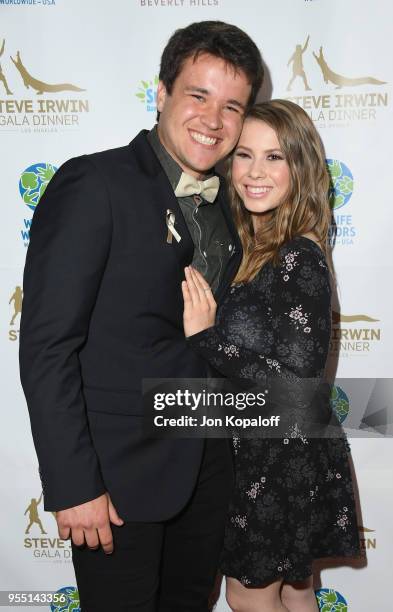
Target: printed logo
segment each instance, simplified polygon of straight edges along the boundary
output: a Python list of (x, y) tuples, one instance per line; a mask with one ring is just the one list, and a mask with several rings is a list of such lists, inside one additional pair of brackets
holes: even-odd
[(360, 539), (360, 546), (363, 551), (372, 549), (376, 549), (377, 545), (376, 537), (372, 537), (370, 534), (375, 533), (375, 530), (362, 526), (358, 526), (358, 528)]
[(55, 592), (64, 596), (66, 600), (61, 603), (56, 603), (50, 604), (50, 608), (51, 612), (80, 612), (81, 608), (80, 607), (79, 594), (77, 588), (73, 586), (69, 586), (65, 587), (62, 587)]
[(341, 387), (334, 385), (331, 393), (330, 402), (332, 409), (336, 415), (340, 423), (343, 423), (347, 417), (349, 412), (349, 401), (348, 397)]
[(333, 311), (332, 314), (332, 331), (330, 345), (330, 350), (332, 354), (336, 354), (340, 353), (340, 357), (349, 357), (355, 354), (360, 355), (369, 353), (372, 349), (376, 342), (379, 342), (381, 338), (381, 328), (376, 326), (366, 324), (378, 323), (379, 320), (364, 314), (347, 315)]
[(36, 207), (51, 179), (54, 175), (58, 168), (48, 163), (37, 163), (28, 167), (21, 175), (19, 183), (19, 190), (25, 204), (34, 212)]
[(331, 589), (323, 588), (316, 591), (316, 595), (319, 608), (320, 612), (348, 612), (348, 604), (344, 597), (337, 591)]
[[(19, 182), (19, 191), (23, 201), (30, 210), (34, 213), (35, 209), (46, 189), (50, 181), (53, 177), (58, 168), (52, 164), (44, 162), (40, 162), (31, 165), (22, 172)], [(24, 227), (20, 231), (23, 242), (26, 247), (28, 246), (30, 237), (30, 231), (32, 218), (24, 218)]]
[(42, 492), (38, 499), (32, 497), (30, 503), (26, 509), (24, 515), (26, 516), (28, 513), (29, 523), (25, 531), (25, 534), (29, 534), (31, 528), (33, 524), (37, 524), (41, 530), (41, 534), (45, 534), (47, 533), (44, 529), (42, 525), (41, 519), (39, 517), (38, 511), (38, 507), (42, 500)]
[(156, 112), (157, 108), (157, 87), (159, 80), (157, 74), (152, 81), (147, 81), (141, 80), (140, 82), (141, 84), (138, 89), (139, 91), (135, 94), (138, 99), (144, 104), (148, 112)]
[(329, 194), (331, 209), (336, 210), (347, 204), (351, 197), (353, 192), (353, 175), (347, 166), (341, 161), (333, 159), (327, 159), (326, 161), (331, 181), (331, 188)]
[(327, 159), (326, 161), (331, 183), (329, 193), (330, 204), (334, 215), (334, 223), (330, 228), (329, 233), (329, 237), (331, 245), (350, 245), (354, 243), (354, 239), (356, 235), (356, 228), (353, 223), (352, 214), (343, 214), (335, 212), (348, 203), (352, 195), (354, 187), (354, 180), (351, 170), (342, 161), (334, 159)]
[(44, 524), (43, 519), (43, 515), (52, 514), (55, 520), (55, 513), (46, 513), (40, 509), (43, 495), (41, 491), (40, 497), (32, 497), (29, 501), (24, 513), (26, 519), (25, 536), (23, 544), (25, 549), (31, 553), (34, 558), (40, 562), (62, 562), (71, 562), (71, 545), (69, 540), (66, 541), (59, 538), (57, 532), (57, 525), (56, 521), (51, 520), (49, 526)]
[[(388, 106), (388, 93), (380, 89), (387, 82), (373, 76), (354, 76), (343, 75), (333, 67), (333, 62), (330, 58), (334, 49), (325, 50), (321, 45), (317, 53), (314, 48), (310, 54), (310, 34), (303, 43), (296, 44), (294, 50), (288, 60), (287, 67), (291, 72), (286, 88), (286, 93), (295, 90), (300, 93), (287, 97), (307, 111), (313, 121), (318, 122), (318, 127), (330, 127), (346, 125), (355, 120), (375, 120), (379, 109)], [(358, 93), (348, 93), (347, 89), (354, 90), (362, 90)], [(333, 88), (344, 91), (332, 93)], [(377, 88), (374, 92), (369, 88)]]
[(21, 286), (16, 286), (9, 300), (9, 305), (13, 304), (12, 307), (13, 313), (9, 325), (11, 328), (9, 331), (9, 341), (16, 341), (19, 336), (19, 329), (15, 329), (16, 322), (19, 322), (20, 316), (22, 309), (23, 295), (23, 291)]
[[(70, 82), (49, 83), (34, 76), (19, 51), (15, 55), (10, 55), (10, 61), (6, 69), (0, 68), (0, 89), (2, 84), (8, 97), (0, 102), (0, 127), (8, 132), (13, 131), (32, 132), (56, 132), (70, 127), (74, 129), (79, 126), (80, 114), (89, 112), (89, 101), (75, 96), (86, 90)], [(16, 95), (10, 88), (7, 74), (13, 67), (19, 77), (20, 85), (42, 97), (28, 99), (22, 98), (9, 98)], [(64, 92), (73, 92), (73, 97), (60, 98), (55, 95)], [(0, 47), (0, 59), (3, 55), (5, 50), (5, 38)], [(44, 95), (49, 93), (50, 99)]]

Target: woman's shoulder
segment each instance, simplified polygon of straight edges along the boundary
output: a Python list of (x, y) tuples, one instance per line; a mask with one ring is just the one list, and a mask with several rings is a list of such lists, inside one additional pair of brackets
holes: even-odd
[(294, 237), (282, 245), (279, 251), (280, 259), (280, 263), (283, 265), (285, 261), (297, 259), (302, 261), (319, 260), (323, 261), (326, 266), (326, 257), (318, 243), (313, 239), (303, 235), (299, 235)]
[(279, 264), (276, 269), (276, 273), (285, 283), (291, 279), (304, 278), (314, 278), (325, 279), (328, 283), (329, 275), (329, 268), (327, 264), (325, 255), (317, 243), (312, 239), (305, 236), (296, 236), (282, 246), (279, 252)]

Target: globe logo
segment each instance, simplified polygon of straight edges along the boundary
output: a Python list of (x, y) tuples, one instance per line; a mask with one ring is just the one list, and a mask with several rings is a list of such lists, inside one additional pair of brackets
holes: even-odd
[(337, 591), (330, 589), (322, 588), (315, 592), (320, 612), (348, 612), (348, 606), (347, 602), (343, 596)]
[(52, 603), (50, 606), (51, 612), (79, 612), (81, 611), (79, 599), (79, 594), (77, 589), (73, 586), (67, 586), (59, 589), (55, 592), (64, 596), (66, 600), (59, 603)]
[(333, 384), (333, 386), (330, 398), (330, 404), (332, 409), (335, 413), (340, 423), (343, 423), (348, 415), (349, 411), (349, 401), (348, 397), (344, 391), (339, 387)]
[(57, 167), (44, 162), (34, 164), (25, 169), (21, 176), (19, 183), (19, 190), (24, 203), (34, 212), (37, 205), (52, 178), (57, 170)]
[(329, 192), (329, 200), (331, 208), (334, 210), (338, 209), (347, 204), (351, 197), (353, 192), (353, 175), (347, 166), (342, 161), (331, 159), (326, 159), (327, 167), (331, 181), (331, 186)]

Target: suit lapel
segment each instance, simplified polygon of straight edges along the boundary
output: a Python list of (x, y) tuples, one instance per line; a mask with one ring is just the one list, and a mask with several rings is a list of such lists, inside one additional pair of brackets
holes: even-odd
[(130, 144), (130, 149), (134, 152), (142, 172), (148, 177), (149, 187), (149, 191), (154, 201), (159, 216), (162, 221), (162, 231), (163, 241), (166, 242), (168, 230), (167, 231), (166, 220), (168, 211), (173, 212), (175, 219), (175, 228), (182, 239), (178, 242), (173, 236), (171, 244), (168, 244), (168, 248), (172, 248), (177, 256), (179, 264), (182, 269), (187, 265), (191, 264), (194, 251), (194, 244), (177, 199), (174, 193), (166, 174), (146, 137), (148, 131), (143, 129)]

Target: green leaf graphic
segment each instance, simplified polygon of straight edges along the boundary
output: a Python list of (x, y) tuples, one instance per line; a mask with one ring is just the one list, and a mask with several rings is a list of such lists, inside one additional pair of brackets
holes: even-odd
[(21, 179), (21, 183), (24, 189), (33, 189), (37, 187), (38, 185), (38, 179), (35, 173), (33, 172), (24, 172), (22, 175)]
[(332, 163), (328, 164), (328, 170), (333, 181), (342, 175), (342, 170), (341, 163), (337, 160), (333, 160)]
[(23, 197), (23, 201), (28, 205), (34, 205), (34, 207), (37, 203), (38, 192), (32, 192), (29, 190), (28, 190), (24, 193)]
[(37, 169), (37, 171), (42, 181), (47, 182), (49, 182), (54, 175), (55, 174), (55, 170), (51, 164), (46, 164), (45, 168), (41, 166)]
[(333, 193), (330, 198), (330, 203), (333, 208), (337, 208), (342, 206), (343, 205), (345, 201), (345, 197), (341, 194), (335, 196), (334, 193)]
[(353, 181), (349, 176), (345, 176), (338, 180), (337, 181), (336, 186), (342, 194), (347, 195), (352, 193), (353, 189)]

